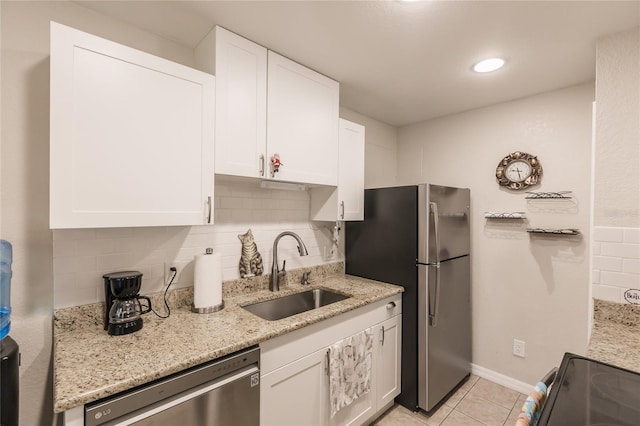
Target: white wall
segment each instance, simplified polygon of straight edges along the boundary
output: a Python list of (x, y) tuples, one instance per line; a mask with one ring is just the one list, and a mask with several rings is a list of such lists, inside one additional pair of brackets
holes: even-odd
[[(582, 85), (428, 121), (398, 129), (398, 180), (400, 184), (426, 182), (471, 188), (473, 363), (478, 366), (527, 383), (534, 383), (560, 361), (565, 350), (584, 354), (587, 346), (587, 320), (589, 313), (589, 229), (592, 101), (594, 94), (593, 84)], [(510, 191), (498, 186), (495, 176), (496, 167), (503, 156), (519, 149), (538, 156), (544, 169), (541, 184), (533, 189), (539, 191), (573, 191), (574, 199), (567, 201), (545, 201), (527, 200), (522, 192)], [(580, 228), (583, 238), (529, 236), (526, 227), (545, 228)], [(504, 221), (483, 219), (485, 211), (504, 212), (525, 211), (527, 221)], [(513, 339), (526, 341), (526, 359), (512, 356)]]
[(594, 226), (629, 227), (640, 228), (640, 27), (632, 30), (607, 36), (598, 40), (596, 62), (596, 134), (594, 174), (595, 178), (594, 199)]
[(598, 40), (596, 62), (596, 93), (594, 183), (594, 238), (592, 268), (593, 297), (621, 303), (640, 303), (635, 299), (624, 297), (627, 290), (640, 290), (640, 27), (629, 31), (609, 35)]

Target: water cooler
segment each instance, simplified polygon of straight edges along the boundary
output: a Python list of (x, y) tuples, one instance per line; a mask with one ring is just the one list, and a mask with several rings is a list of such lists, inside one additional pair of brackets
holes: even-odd
[(12, 254), (12, 247), (8, 241), (0, 240), (0, 426), (18, 426), (19, 398), (19, 371), (20, 357), (18, 344), (9, 336), (11, 307), (10, 306), (10, 294)]

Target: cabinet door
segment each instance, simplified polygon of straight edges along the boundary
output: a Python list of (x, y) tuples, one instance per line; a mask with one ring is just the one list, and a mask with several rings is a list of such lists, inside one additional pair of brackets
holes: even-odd
[[(264, 158), (266, 148), (267, 66), (267, 49), (255, 43), (218, 26), (196, 48), (196, 56), (202, 69), (216, 75), (215, 114), (215, 173), (220, 174), (251, 177), (262, 177), (266, 174)], [(215, 57), (215, 61), (206, 60)]]
[(377, 327), (379, 339), (376, 356), (376, 383), (377, 407), (381, 407), (390, 402), (400, 393), (401, 387), (401, 377), (400, 373), (401, 369), (401, 315), (397, 315), (385, 321)]
[(300, 426), (325, 425), (328, 417), (328, 394), (326, 349), (322, 349), (262, 376), (261, 381), (261, 408), (260, 417), (262, 426)]
[(268, 55), (267, 94), (267, 162), (276, 154), (280, 155), (281, 164), (280, 171), (271, 176), (278, 180), (337, 186), (338, 176), (338, 157), (339, 83), (275, 53), (269, 50)]
[(364, 220), (364, 160), (365, 138), (365, 130), (364, 126), (341, 119), (340, 124), (339, 171), (339, 183), (338, 187), (339, 197), (339, 220), (351, 221), (356, 220)]
[(339, 123), (339, 179), (337, 188), (327, 187), (310, 188), (310, 216), (311, 220), (330, 221), (341, 221), (364, 220), (364, 170), (365, 128), (361, 125), (340, 118)]
[(202, 224), (210, 220), (214, 185), (213, 152), (214, 77), (210, 75), (53, 22), (51, 27), (50, 166), (50, 228), (68, 228), (183, 225)]

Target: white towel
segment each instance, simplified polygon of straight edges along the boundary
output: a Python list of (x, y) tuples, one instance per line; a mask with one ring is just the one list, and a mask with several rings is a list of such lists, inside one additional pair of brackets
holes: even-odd
[(373, 347), (373, 334), (371, 328), (331, 345), (329, 349), (329, 374), (331, 418), (341, 409), (347, 406), (360, 397), (370, 391)]

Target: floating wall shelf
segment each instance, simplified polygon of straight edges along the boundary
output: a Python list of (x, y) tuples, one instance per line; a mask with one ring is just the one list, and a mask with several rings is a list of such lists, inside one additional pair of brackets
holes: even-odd
[(578, 229), (550, 229), (532, 228), (528, 228), (526, 232), (533, 234), (561, 235), (573, 236), (582, 235)]
[(529, 199), (568, 199), (573, 198), (571, 191), (547, 192), (532, 192), (528, 191), (525, 193), (529, 194), (524, 198)]
[(484, 217), (488, 219), (526, 219), (526, 212), (485, 212)]

